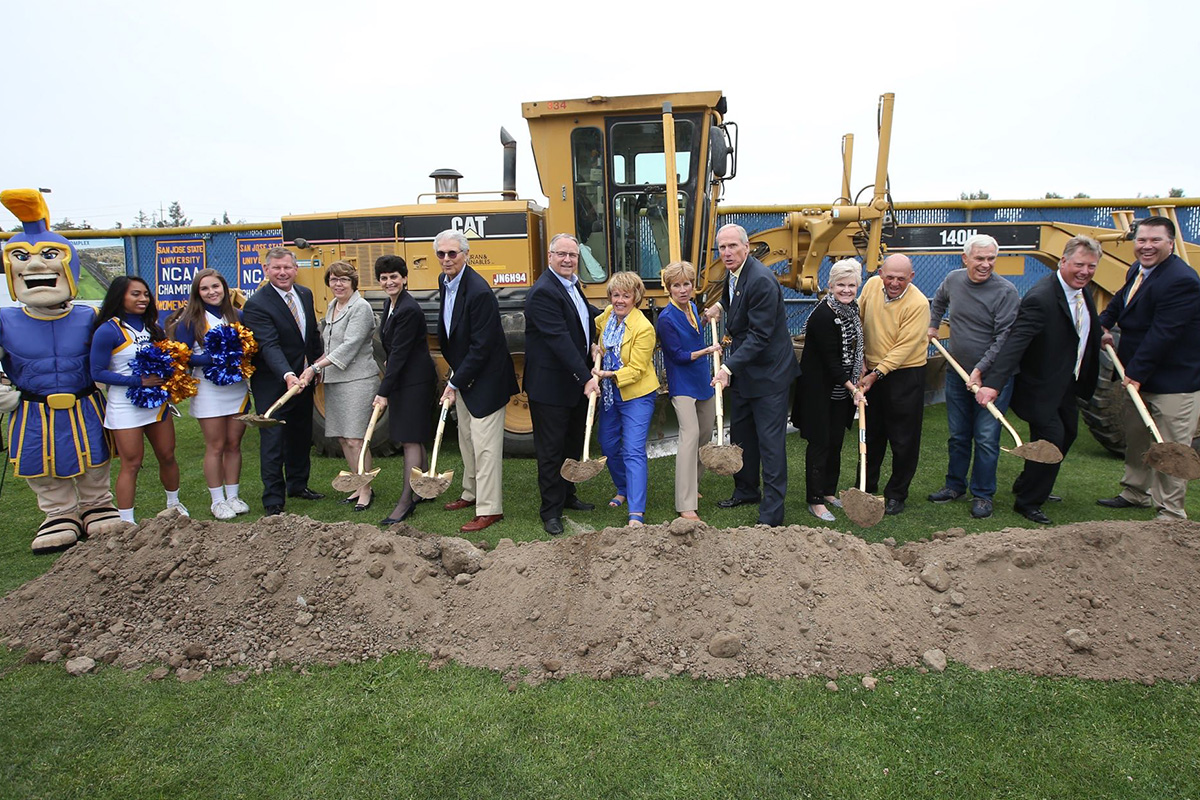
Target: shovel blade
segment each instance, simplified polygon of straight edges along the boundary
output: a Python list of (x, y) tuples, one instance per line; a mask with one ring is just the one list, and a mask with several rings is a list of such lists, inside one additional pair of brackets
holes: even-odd
[(262, 415), (250, 413), (236, 417), (237, 420), (251, 427), (262, 428), (285, 424), (283, 420), (276, 419)]
[(1189, 481), (1200, 478), (1200, 454), (1190, 447), (1181, 443), (1173, 442), (1153, 443), (1143, 457), (1143, 462), (1148, 466), (1161, 473)]
[(1009, 452), (1026, 460), (1037, 463), (1054, 464), (1060, 463), (1063, 459), (1063, 455), (1057, 446), (1050, 442), (1043, 440), (1035, 440), (1022, 444)]
[(885, 510), (885, 504), (883, 498), (869, 494), (857, 488), (851, 488), (841, 492), (840, 496), (845, 512), (852, 522), (862, 527), (872, 527), (883, 519)]
[(378, 468), (364, 473), (354, 473), (346, 471), (342, 471), (333, 479), (332, 484), (333, 488), (337, 491), (344, 492), (350, 492), (357, 491), (371, 483), (379, 473), (381, 469)]
[(700, 461), (706, 468), (722, 476), (730, 476), (740, 471), (743, 465), (743, 452), (740, 446), (731, 444), (718, 446), (710, 443), (701, 447), (699, 453)]
[(599, 474), (606, 467), (606, 456), (597, 459), (585, 461), (580, 461), (573, 459), (566, 459), (559, 472), (563, 478), (574, 483), (579, 483), (589, 480)]
[(410, 478), (410, 484), (414, 492), (425, 499), (433, 499), (447, 490), (453, 478), (453, 471), (449, 471), (436, 475), (429, 475), (420, 472), (414, 468)]

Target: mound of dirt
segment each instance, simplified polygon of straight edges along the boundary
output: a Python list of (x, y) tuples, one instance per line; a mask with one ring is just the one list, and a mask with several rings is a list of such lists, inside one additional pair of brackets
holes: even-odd
[(1200, 612), (1196, 608), (1195, 576), (1200, 573), (1200, 525), (1186, 522), (1111, 522), (965, 536), (957, 529), (899, 549), (826, 530), (801, 527), (717, 530), (683, 520), (639, 529), (614, 529), (519, 545), (504, 539), (489, 553), (462, 539), (428, 536), (403, 525), (386, 532), (367, 525), (325, 523), (287, 514), (244, 525), (160, 517), (121, 534), (90, 540), (65, 553), (47, 573), (0, 599), (0, 634), (10, 647), (27, 649), (26, 660), (112, 663), (125, 667), (161, 662), (188, 680), (216, 667), (236, 667), (235, 676), (277, 667), (374, 659), (396, 650), (427, 651), (435, 665), (448, 660), (538, 679), (577, 672), (592, 676), (689, 674), (708, 677), (860, 674), (889, 667), (942, 663), (935, 650), (976, 669), (1007, 668), (1038, 674), (1113, 679), (1194, 681), (1200, 671)]

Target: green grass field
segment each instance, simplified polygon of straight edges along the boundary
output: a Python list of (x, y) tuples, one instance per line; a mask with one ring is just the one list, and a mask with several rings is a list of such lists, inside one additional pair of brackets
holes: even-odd
[[(0, 650), (0, 797), (553, 798), (630, 797), (661, 798), (1200, 798), (1200, 692), (1195, 685), (1111, 683), (1041, 678), (1006, 672), (977, 673), (955, 664), (940, 676), (902, 669), (882, 673), (878, 690), (869, 693), (846, 675), (837, 694), (824, 690), (825, 678), (716, 681), (626, 678), (600, 682), (578, 677), (510, 690), (498, 674), (455, 666), (429, 671), (421, 654), (396, 654), (376, 663), (264, 675), (230, 686), (219, 673), (197, 683), (148, 682), (146, 670), (128, 673), (111, 667), (73, 679), (58, 665), (20, 665), (20, 654)], [(943, 406), (927, 409), (922, 461), (906, 513), (864, 531), (841, 519), (829, 526), (870, 539), (913, 540), (955, 525), (974, 533), (1032, 524), (1012, 512), (1008, 489), (1022, 462), (1002, 455), (996, 516), (983, 522), (971, 521), (967, 501), (937, 507), (923, 499), (944, 482), (946, 425)], [(1106, 518), (1094, 500), (1117, 492), (1121, 466), (1084, 433), (1064, 464), (1057, 489), (1065, 501), (1045, 508), (1057, 524)], [(46, 570), (53, 559), (30, 556), (27, 542), (40, 517), (27, 486), (8, 477), (0, 497), (5, 533), (0, 539), (0, 592), (6, 592)], [(506, 520), (485, 532), (486, 538), (541, 539), (532, 460), (505, 462)], [(291, 502), (289, 509), (322, 520), (379, 521), (397, 497), (402, 461), (381, 460), (380, 499), (363, 515), (333, 501)], [(185, 501), (196, 517), (207, 518), (208, 498), (199, 469), (202, 446), (193, 420), (177, 419)], [(729, 495), (731, 481), (710, 475), (702, 483), (701, 516), (720, 527), (754, 523), (753, 506), (718, 512), (713, 501)], [(672, 518), (672, 458), (652, 460), (648, 523)], [(599, 508), (572, 518), (595, 527), (623, 524), (624, 514), (604, 507), (613, 487), (604, 475), (583, 486), (580, 494)], [(786, 522), (815, 524), (803, 506), (803, 442), (790, 436), (790, 486)], [(453, 534), (471, 512), (448, 513), (433, 503), (421, 505), (411, 522), (434, 533)], [(140, 481), (138, 512), (142, 518), (161, 510), (165, 501), (150, 459)], [(258, 513), (257, 434), (246, 438), (243, 494)], [(342, 466), (340, 459), (315, 458), (311, 486), (323, 491)], [(844, 477), (853, 476), (852, 440), (847, 440)], [(1121, 519), (1149, 519), (1149, 510), (1111, 513)], [(452, 446), (439, 468), (461, 467)], [(1200, 516), (1200, 501), (1192, 497), (1188, 514)]]

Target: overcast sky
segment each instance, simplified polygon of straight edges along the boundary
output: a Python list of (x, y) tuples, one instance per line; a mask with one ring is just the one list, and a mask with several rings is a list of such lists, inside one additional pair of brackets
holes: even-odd
[(740, 132), (738, 177), (728, 185), (728, 204), (796, 204), (828, 202), (840, 192), (840, 135), (855, 133), (855, 190), (873, 180), (877, 98), (883, 91), (897, 94), (890, 176), (896, 201), (954, 199), (963, 191), (985, 190), (994, 198), (1039, 198), (1049, 191), (1105, 198), (1167, 193), (1173, 186), (1200, 195), (1198, 67), (1192, 40), (1200, 22), (1200, 3), (1156, 2), (1153, 14), (1130, 2), (1027, 2), (740, 2), (735, 4), (628, 2), (371, 2), (367, 1), (57, 2), (46, 0), (0, 11), (0, 28), (8, 50), (7, 123), (0, 128), (3, 187), (50, 186), (50, 215), (105, 228), (178, 201), (198, 225), (227, 212), (233, 220), (276, 221), (280, 215), (409, 203), (432, 188), (431, 170), (451, 166), (464, 174), (463, 191), (499, 189), (501, 178), (500, 126), (519, 139), (518, 186), (522, 196), (542, 202), (520, 105), (523, 101), (696, 90), (723, 90)]

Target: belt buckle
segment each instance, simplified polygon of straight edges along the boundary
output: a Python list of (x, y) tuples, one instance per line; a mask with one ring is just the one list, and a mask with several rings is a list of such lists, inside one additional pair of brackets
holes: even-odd
[(55, 393), (46, 396), (46, 403), (51, 409), (58, 410), (63, 410), (73, 408), (77, 400), (75, 394), (71, 393)]

